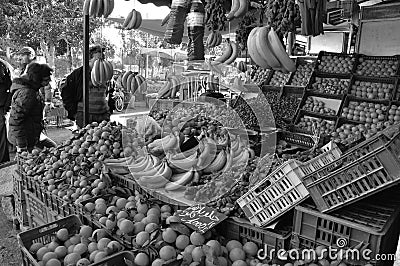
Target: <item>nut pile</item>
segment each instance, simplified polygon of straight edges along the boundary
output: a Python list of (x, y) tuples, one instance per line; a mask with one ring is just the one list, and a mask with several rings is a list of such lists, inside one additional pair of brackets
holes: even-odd
[(352, 86), (350, 90), (350, 94), (354, 95), (361, 98), (375, 99), (382, 100), (390, 100), (391, 98), (391, 93), (394, 89), (394, 85), (393, 84), (383, 83), (360, 81), (356, 80)]
[(306, 86), (308, 83), (313, 71), (314, 67), (315, 67), (314, 63), (308, 63), (310, 64), (300, 65), (298, 66), (294, 74), (290, 85), (297, 86)]
[(288, 81), (290, 77), (290, 73), (284, 73), (280, 71), (274, 71), (274, 73), (269, 84), (269, 85), (278, 86), (285, 86)]
[(397, 60), (385, 59), (379, 60), (381, 59), (366, 59), (361, 57), (360, 59), (359, 57), (359, 63), (357, 66), (356, 74), (358, 75), (367, 76), (384, 77), (388, 77), (395, 76), (398, 66), (399, 62)]
[(303, 117), (302, 117), (299, 122), (296, 126), (297, 127), (308, 132), (310, 132), (321, 135), (329, 135), (333, 132), (335, 131), (335, 123), (332, 121), (328, 121), (324, 119), (319, 118)]
[(329, 73), (346, 74), (350, 74), (352, 71), (355, 60), (355, 58), (353, 57), (349, 57), (334, 55), (325, 55), (327, 56), (322, 56), (320, 64), (319, 64), (317, 69), (322, 72)]
[(314, 98), (312, 97), (308, 97), (303, 107), (301, 108), (304, 110), (312, 112), (317, 113), (328, 115), (336, 115), (336, 111), (330, 108), (326, 107), (325, 106), (325, 102)]
[(316, 76), (315, 81), (312, 85), (312, 90), (322, 93), (329, 94), (344, 94), (346, 93), (350, 83), (350, 80), (346, 79), (332, 78), (323, 78), (317, 77)]

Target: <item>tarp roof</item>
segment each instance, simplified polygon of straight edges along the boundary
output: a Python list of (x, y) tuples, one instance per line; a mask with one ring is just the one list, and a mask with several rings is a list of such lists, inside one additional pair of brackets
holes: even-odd
[[(160, 37), (164, 37), (164, 34), (166, 30), (166, 25), (162, 26), (161, 27), (162, 18), (159, 19), (143, 19), (140, 27), (139, 30)], [(235, 20), (231, 22), (231, 33), (234, 33), (238, 25), (238, 20)], [(121, 24), (123, 24), (125, 18), (108, 18), (108, 20)], [(186, 43), (188, 42), (187, 31), (186, 23), (185, 22), (185, 27), (184, 36), (182, 41)], [(205, 37), (206, 39), (210, 32), (207, 30), (205, 32)], [(230, 32), (227, 30), (225, 31), (221, 31), (221, 34), (227, 34)]]

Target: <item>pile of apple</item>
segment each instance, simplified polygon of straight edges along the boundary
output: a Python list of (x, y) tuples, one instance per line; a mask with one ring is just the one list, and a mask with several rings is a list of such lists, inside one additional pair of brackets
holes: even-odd
[(327, 115), (336, 115), (337, 112), (331, 108), (325, 107), (325, 102), (312, 97), (308, 97), (306, 100), (306, 101), (302, 108), (304, 110), (316, 113)]
[(350, 101), (347, 107), (344, 107), (341, 116), (346, 119), (364, 123), (369, 124), (371, 128), (382, 129), (388, 107), (383, 104), (353, 101)]
[(297, 127), (306, 131), (309, 132), (320, 135), (329, 135), (333, 132), (335, 131), (335, 123), (332, 121), (330, 121), (320, 118), (302, 117), (296, 126)]
[(312, 90), (322, 93), (329, 94), (337, 95), (340, 94), (344, 94), (346, 93), (350, 83), (350, 79), (329, 78), (325, 78), (315, 77), (315, 81), (312, 85)]
[(124, 247), (118, 242), (109, 237), (109, 236), (104, 229), (94, 229), (91, 227), (83, 224), (78, 231), (70, 231), (65, 228), (58, 230), (50, 243), (46, 244), (39, 242), (34, 243), (28, 248), (30, 252), (38, 262), (38, 265), (43, 266), (51, 266), (72, 265), (87, 266), (93, 263), (97, 263), (114, 254), (124, 249)]
[(269, 75), (271, 70), (253, 66), (252, 65), (251, 69), (247, 70), (247, 75), (250, 76), (251, 81), (256, 84), (260, 85), (261, 84), (267, 79)]
[(273, 75), (270, 81), (269, 85), (278, 86), (284, 86), (288, 82), (291, 73), (284, 73), (280, 71), (274, 71)]
[(346, 145), (348, 145), (352, 143), (357, 141), (367, 134), (367, 131), (364, 125), (360, 124), (357, 125), (353, 124), (344, 124), (337, 128), (336, 131), (331, 134), (332, 138), (333, 141)]
[(309, 64), (299, 65), (297, 68), (294, 74), (290, 85), (297, 86), (306, 86), (309, 82), (309, 80), (311, 76), (315, 66), (314, 63), (307, 63)]
[(382, 100), (390, 100), (391, 98), (391, 94), (394, 88), (394, 84), (382, 83), (372, 82), (362, 81), (356, 80), (352, 86), (350, 90), (350, 94), (354, 95), (361, 98), (375, 99)]
[(346, 74), (350, 74), (353, 68), (354, 62), (355, 62), (355, 58), (354, 57), (335, 55), (325, 55), (321, 57), (321, 61), (317, 67), (318, 71), (328, 73)]
[(395, 105), (391, 105), (390, 109), (389, 110), (388, 121), (387, 121), (389, 125), (394, 125), (392, 124), (399, 123), (400, 121), (400, 106)]
[[(136, 132), (125, 128), (116, 123), (103, 121), (100, 124), (95, 122), (86, 126), (77, 135), (60, 146), (55, 148), (39, 150), (33, 150), (31, 154), (23, 153), (20, 155), (25, 158), (22, 168), (27, 177), (37, 181), (43, 189), (61, 198), (65, 201), (78, 203), (79, 201), (83, 200), (106, 193), (111, 181), (107, 174), (103, 173), (104, 160), (112, 158), (118, 159), (127, 156), (135, 155), (141, 139)], [(123, 135), (125, 135), (125, 144), (122, 143)]]
[(362, 57), (359, 58), (359, 63), (357, 66), (356, 74), (362, 76), (386, 77), (388, 77), (395, 76), (398, 68), (399, 62), (395, 59), (366, 59)]

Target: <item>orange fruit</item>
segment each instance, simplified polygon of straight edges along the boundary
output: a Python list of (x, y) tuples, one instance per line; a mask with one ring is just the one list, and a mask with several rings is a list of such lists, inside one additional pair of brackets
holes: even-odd
[(107, 257), (107, 253), (103, 251), (99, 251), (99, 253), (98, 251), (94, 257), (94, 263), (96, 263), (102, 260), (106, 257)]
[(144, 231), (141, 232), (136, 235), (135, 241), (137, 245), (142, 246), (150, 240), (150, 234), (148, 232)]
[(240, 260), (245, 260), (246, 258), (246, 254), (244, 250), (240, 248), (235, 248), (230, 251), (229, 256), (230, 260), (234, 262)]
[(171, 246), (165, 246), (161, 248), (159, 252), (160, 259), (167, 261), (176, 258), (177, 255), (176, 252), (175, 248)]
[(44, 265), (47, 266), (61, 266), (61, 262), (57, 259), (55, 258), (51, 258), (53, 259), (48, 260), (46, 264)]
[(229, 252), (235, 248), (240, 248), (241, 250), (243, 246), (242, 245), (239, 241), (235, 240), (231, 240), (226, 244), (226, 248), (228, 251)]
[(103, 238), (99, 240), (97, 244), (97, 246), (98, 250), (103, 251), (105, 250), (107, 246), (111, 241), (111, 240), (107, 238)]
[(33, 254), (37, 253), (38, 250), (43, 247), (43, 244), (41, 243), (33, 243), (29, 249), (29, 252)]
[(126, 219), (122, 221), (121, 222), (119, 226), (119, 228), (123, 233), (127, 234), (131, 233), (134, 229), (134, 225), (132, 221)]
[(161, 212), (160, 209), (153, 207), (154, 208), (150, 208), (147, 212), (147, 216), (151, 215), (155, 215), (155, 216), (159, 217), (161, 216)]
[(168, 243), (171, 244), (175, 242), (177, 238), (177, 234), (173, 229), (169, 228), (167, 228), (162, 234), (163, 240)]
[(36, 252), (36, 256), (39, 261), (43, 260), (43, 256), (47, 253), (51, 251), (46, 247), (43, 247), (41, 248)]
[(54, 252), (56, 253), (58, 259), (60, 259), (64, 258), (67, 254), (68, 251), (66, 247), (64, 246), (58, 246), (55, 250)]
[(232, 265), (233, 266), (247, 266), (248, 264), (243, 260), (236, 260), (238, 261), (234, 261)]
[(106, 214), (107, 206), (105, 203), (97, 203), (95, 206), (95, 210), (97, 214), (101, 214), (104, 215)]
[(129, 216), (129, 214), (125, 211), (119, 211), (117, 215), (116, 219), (119, 220), (123, 218), (128, 218)]
[(86, 266), (90, 265), (90, 261), (88, 259), (84, 258), (80, 259), (77, 263), (76, 266)]
[(83, 237), (89, 238), (92, 235), (93, 231), (91, 227), (86, 225), (82, 225), (80, 229), (79, 235)]
[(193, 262), (200, 262), (202, 258), (203, 256), (204, 258), (205, 254), (202, 248), (203, 247), (195, 247), (192, 252), (191, 254), (192, 256)]
[(56, 236), (59, 240), (63, 242), (67, 240), (69, 236), (68, 230), (65, 228), (60, 229), (58, 232), (57, 230)]
[(160, 211), (162, 212), (160, 213), (169, 212), (167, 213), (172, 213), (172, 208), (168, 205), (164, 205), (162, 206)]
[(42, 260), (44, 263), (45, 264), (51, 259), (57, 259), (57, 254), (53, 252), (49, 252), (43, 255), (45, 256), (43, 256)]
[(159, 259), (154, 260), (151, 265), (152, 266), (160, 266), (164, 265), (165, 261), (161, 259), (157, 258)]
[(54, 242), (49, 243), (48, 246), (47, 246), (50, 251), (54, 252), (55, 250), (59, 245), (58, 243), (53, 241)]
[(145, 231), (149, 233), (151, 233), (157, 229), (159, 228), (158, 224), (154, 223), (148, 223), (145, 227)]
[(119, 198), (116, 202), (115, 205), (118, 209), (122, 209), (125, 208), (126, 202), (127, 204), (127, 199), (123, 198)]
[(148, 206), (145, 204), (138, 204), (137, 206), (137, 210), (139, 213), (146, 214), (148, 210)]
[(134, 221), (138, 222), (142, 221), (145, 217), (146, 216), (142, 213), (137, 213), (134, 217)]
[(76, 245), (75, 246), (73, 250), (73, 253), (76, 253), (82, 256), (83, 254), (87, 252), (88, 248), (85, 244), (80, 243)]
[(151, 214), (146, 217), (147, 223), (154, 223), (158, 224), (159, 222), (159, 216), (158, 216), (154, 214)]
[(190, 244), (190, 238), (188, 236), (184, 235), (179, 235), (176, 239), (175, 245), (178, 249), (183, 250)]
[(89, 260), (92, 262), (94, 262), (95, 257), (97, 254), (97, 253), (101, 252), (98, 250), (93, 251), (90, 255), (89, 258)]
[(145, 230), (145, 224), (141, 222), (138, 222), (134, 224), (134, 228), (133, 230), (135, 235)]
[(190, 253), (190, 255), (196, 246), (192, 245), (188, 245), (184, 250), (184, 253)]
[(245, 252), (249, 257), (255, 257), (257, 254), (258, 250), (258, 246), (253, 242), (249, 241), (250, 242), (246, 242), (243, 246), (243, 249)]
[(76, 264), (81, 258), (81, 256), (80, 255), (75, 253), (70, 253), (72, 254), (68, 254), (64, 259), (64, 265), (76, 265)]
[(214, 251), (216, 256), (222, 256), (222, 249), (221, 245), (218, 241), (214, 240), (211, 240), (207, 242), (206, 245), (212, 247)]
[(197, 232), (193, 232), (190, 236), (190, 240), (193, 245), (198, 246), (203, 245), (205, 243), (205, 239), (203, 235)]
[(228, 262), (227, 262), (226, 258), (222, 257), (218, 257), (219, 265), (222, 266), (228, 266)]
[(150, 264), (150, 260), (147, 254), (143, 253), (140, 253), (136, 255), (134, 262), (137, 266), (148, 266)]
[(81, 239), (82, 238), (78, 235), (74, 235), (74, 236), (70, 238), (70, 240), (72, 245), (76, 245), (76, 244), (80, 243)]

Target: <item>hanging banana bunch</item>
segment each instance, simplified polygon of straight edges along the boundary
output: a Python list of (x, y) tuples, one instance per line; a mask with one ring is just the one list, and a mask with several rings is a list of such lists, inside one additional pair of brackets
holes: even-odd
[(140, 26), (142, 22), (142, 17), (141, 13), (133, 9), (128, 15), (124, 21), (122, 27), (127, 30), (138, 29)]
[(102, 59), (99, 59), (94, 62), (93, 67), (91, 71), (91, 81), (94, 86), (102, 86), (106, 85), (106, 82), (110, 80), (113, 76), (113, 67), (111, 63), (107, 61)]
[(84, 14), (94, 18), (98, 17), (102, 17), (107, 18), (112, 12), (114, 8), (114, 0), (85, 0), (84, 3), (83, 10)]

